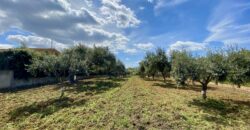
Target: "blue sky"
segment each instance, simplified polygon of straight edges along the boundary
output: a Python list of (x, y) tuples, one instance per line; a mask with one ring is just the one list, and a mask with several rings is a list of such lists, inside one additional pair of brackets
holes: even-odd
[(158, 47), (164, 48), (167, 51), (185, 49), (198, 53), (202, 52), (208, 48), (221, 48), (233, 44), (243, 48), (250, 49), (250, 0), (69, 0), (45, 0), (41, 1), (25, 0), (0, 0), (0, 48), (7, 48), (18, 47), (21, 42), (25, 43), (30, 47), (51, 47), (52, 42), (54, 48), (61, 50), (80, 43), (92, 47), (93, 45), (100, 46), (107, 46), (129, 67), (137, 66), (138, 62), (143, 58), (146, 51), (151, 51)]

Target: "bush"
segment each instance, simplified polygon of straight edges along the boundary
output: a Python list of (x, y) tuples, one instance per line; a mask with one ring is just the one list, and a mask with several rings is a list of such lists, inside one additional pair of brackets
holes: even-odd
[(32, 54), (25, 50), (7, 50), (9, 51), (0, 52), (0, 70), (13, 70), (14, 72), (14, 78), (21, 79), (26, 79), (30, 77), (31, 75), (26, 70), (26, 66), (31, 64), (32, 62)]

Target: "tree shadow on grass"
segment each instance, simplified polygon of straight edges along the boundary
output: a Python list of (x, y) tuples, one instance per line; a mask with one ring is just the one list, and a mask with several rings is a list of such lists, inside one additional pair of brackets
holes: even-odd
[(42, 86), (55, 85), (59, 83), (51, 83), (49, 84), (42, 84), (32, 85), (21, 87), (10, 88), (6, 88), (0, 89), (0, 93), (14, 93), (18, 92), (32, 89), (37, 88), (44, 87)]
[[(153, 79), (151, 78), (145, 77), (141, 79), (144, 79), (142, 80), (149, 81), (157, 81), (164, 82), (164, 80), (162, 79), (157, 78)], [(165, 80), (168, 82), (168, 79)]]
[(50, 115), (64, 108), (75, 106), (79, 106), (85, 104), (86, 100), (87, 99), (76, 100), (66, 97), (65, 97), (61, 99), (51, 99), (47, 101), (40, 102), (31, 104), (31, 105), (20, 107), (14, 110), (9, 113), (10, 117), (10, 121), (16, 121), (24, 119), (27, 117), (28, 117), (33, 114), (39, 114), (41, 117), (42, 118), (48, 115)]
[(229, 122), (232, 122), (236, 120), (243, 120), (246, 122), (248, 121), (245, 119), (249, 118), (250, 111), (246, 111), (242, 113), (242, 111), (243, 109), (248, 110), (250, 109), (250, 105), (249, 107), (250, 102), (234, 102), (226, 100), (209, 99), (205, 100), (199, 99), (195, 99), (188, 104), (192, 105), (197, 106), (203, 110), (208, 114), (203, 115), (203, 118), (208, 121), (213, 122), (214, 122), (225, 125), (230, 125), (231, 123)]
[(129, 79), (126, 77), (122, 78), (112, 78), (109, 80), (116, 82), (127, 81)]
[[(163, 88), (172, 89), (188, 90), (191, 90), (196, 92), (200, 92), (201, 90), (201, 85), (189, 85), (181, 87), (177, 87), (177, 85), (176, 84), (172, 82), (168, 82), (164, 83), (160, 82), (162, 83), (154, 83), (153, 86), (158, 86)], [(215, 90), (218, 88), (213, 87), (209, 87), (208, 85), (208, 90)]]
[(169, 82), (165, 82), (167, 83), (154, 83), (153, 86), (156, 86), (164, 88), (169, 88), (176, 89), (176, 87), (177, 89), (176, 84)]
[[(16, 121), (21, 120), (26, 118), (24, 117), (28, 117), (33, 114), (39, 114), (42, 118), (48, 115), (50, 115), (64, 108), (68, 108), (68, 107), (84, 105), (86, 101), (87, 97), (84, 99), (74, 99), (66, 97), (65, 97), (61, 99), (51, 99), (47, 101), (40, 102), (31, 104), (31, 105), (20, 107), (14, 110), (9, 113), (11, 122), (12, 121)], [(108, 80), (102, 81), (104, 80), (99, 80), (95, 81), (80, 81), (76, 84), (70, 84), (65, 82), (65, 83), (58, 84), (58, 87), (54, 88), (57, 90), (61, 88), (63, 86), (67, 86), (66, 90), (64, 91), (69, 92), (78, 92), (76, 93), (86, 92), (86, 95), (92, 95), (102, 93), (112, 88), (119, 87), (120, 83)]]
[(120, 87), (121, 85), (120, 83), (112, 81), (106, 80), (99, 80), (95, 81), (80, 81), (76, 84), (73, 85), (71, 84), (64, 85), (66, 84), (63, 85), (68, 86), (66, 90), (68, 92), (75, 92), (79, 93), (84, 92), (89, 93), (91, 95), (95, 94), (99, 94), (109, 90), (113, 88)]

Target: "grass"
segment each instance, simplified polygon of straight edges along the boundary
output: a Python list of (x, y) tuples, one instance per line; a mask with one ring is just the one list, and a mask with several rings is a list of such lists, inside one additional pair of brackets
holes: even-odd
[[(157, 79), (156, 81), (144, 80), (136, 76), (120, 79), (95, 78), (82, 81), (75, 85), (63, 84), (42, 86), (38, 88), (14, 91), (0, 92), (0, 128), (3, 129), (88, 129), (137, 129), (141, 130), (148, 129), (234, 129), (250, 129), (250, 91), (245, 91), (250, 88), (238, 89), (226, 86), (217, 86), (210, 84), (208, 92), (208, 99), (204, 101), (200, 97), (200, 86), (198, 85), (181, 88), (176, 88), (175, 82), (168, 80), (166, 84), (161, 80)], [(67, 86), (65, 98), (59, 100), (60, 91), (58, 90), (61, 85)]]

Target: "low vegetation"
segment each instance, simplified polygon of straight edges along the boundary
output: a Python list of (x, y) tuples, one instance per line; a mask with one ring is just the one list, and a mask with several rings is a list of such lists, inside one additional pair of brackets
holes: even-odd
[[(148, 78), (144, 79), (136, 76), (126, 78), (105, 78), (105, 77), (86, 79), (74, 85), (68, 83), (49, 85), (37, 88), (0, 93), (0, 128), (3, 129), (90, 129), (180, 129), (249, 129), (250, 113), (250, 92), (249, 88), (236, 89), (231, 86), (219, 84), (219, 86), (212, 84), (208, 84), (209, 97), (206, 101), (199, 98), (200, 88), (199, 84), (176, 88), (176, 84), (174, 80), (167, 78), (165, 83), (160, 77), (155, 77), (155, 81), (149, 80)], [(67, 86), (65, 92), (67, 97), (58, 99), (60, 85)]]

